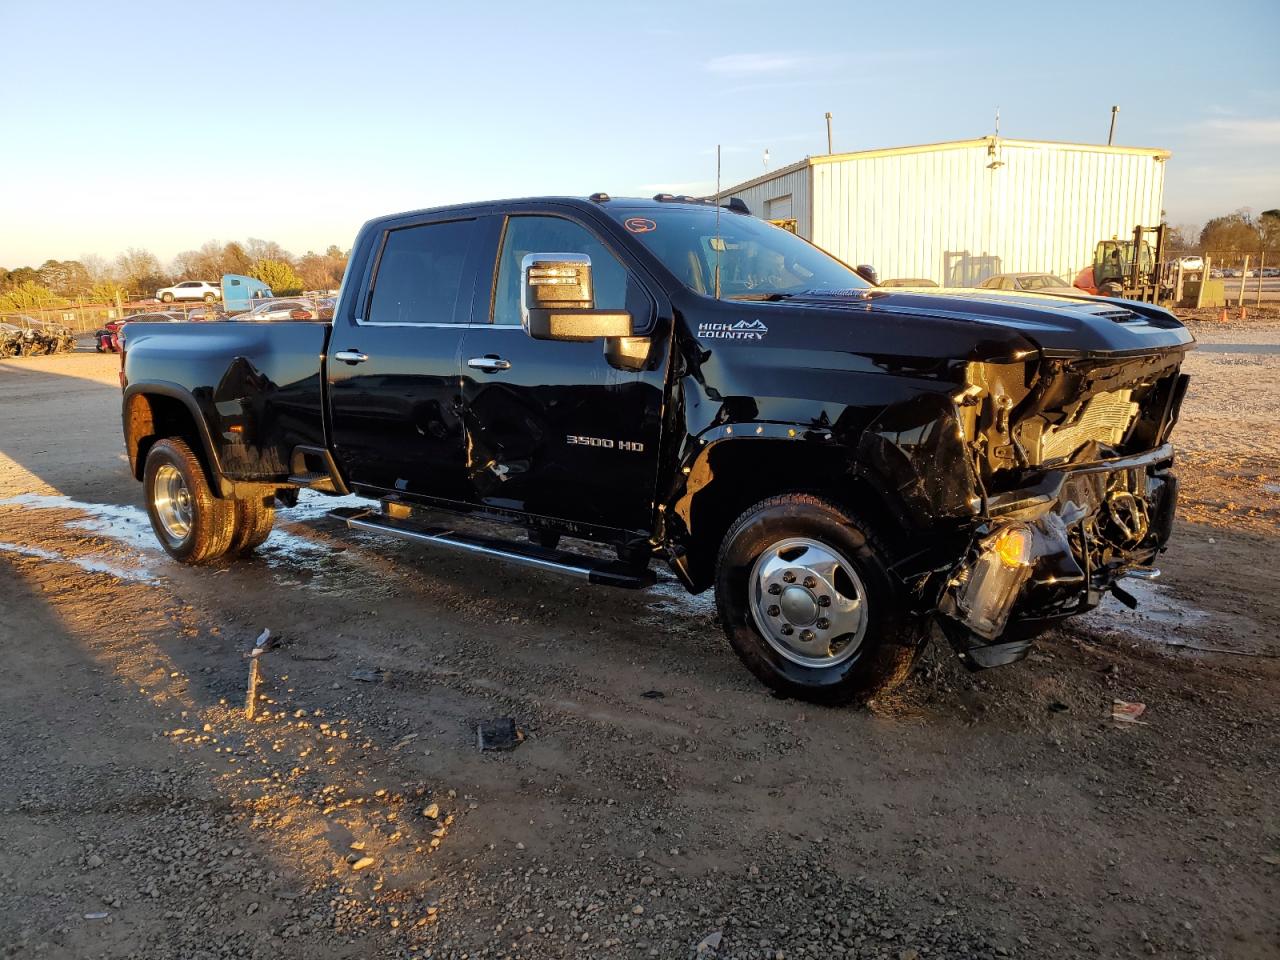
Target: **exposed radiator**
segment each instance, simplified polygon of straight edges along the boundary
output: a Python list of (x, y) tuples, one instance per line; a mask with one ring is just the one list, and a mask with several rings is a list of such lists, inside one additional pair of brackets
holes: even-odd
[(1071, 423), (1047, 428), (1041, 436), (1040, 444), (1041, 462), (1050, 461), (1066, 457), (1086, 443), (1093, 441), (1113, 446), (1119, 444), (1138, 413), (1139, 405), (1131, 400), (1132, 390), (1126, 389), (1120, 391), (1099, 394), (1086, 402)]

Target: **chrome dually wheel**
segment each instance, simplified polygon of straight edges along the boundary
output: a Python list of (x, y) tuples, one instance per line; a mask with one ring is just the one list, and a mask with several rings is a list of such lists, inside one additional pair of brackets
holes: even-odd
[(236, 500), (215, 498), (201, 463), (183, 438), (170, 437), (156, 441), (148, 450), (143, 472), (146, 505), (152, 526), (160, 543), (171, 556), (184, 563), (199, 564), (213, 561), (227, 553), (236, 530)]
[(175, 544), (183, 542), (190, 534), (193, 517), (192, 495), (181, 472), (173, 464), (163, 463), (156, 470), (152, 494), (152, 505), (164, 535)]
[(856, 654), (865, 633), (867, 592), (853, 565), (834, 548), (809, 538), (795, 537), (776, 542), (761, 553), (750, 574), (751, 615), (763, 637), (780, 655), (802, 666), (820, 668), (836, 665)]

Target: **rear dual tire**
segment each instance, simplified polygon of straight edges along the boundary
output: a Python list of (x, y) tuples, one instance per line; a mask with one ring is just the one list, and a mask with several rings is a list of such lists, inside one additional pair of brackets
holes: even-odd
[(267, 499), (225, 499), (214, 496), (201, 463), (184, 440), (168, 438), (156, 442), (148, 451), (143, 480), (148, 514), (154, 531), (163, 548), (176, 560), (193, 566), (211, 563), (228, 554), (247, 555), (269, 537), (274, 521), (274, 508)]
[(907, 678), (927, 635), (920, 619), (909, 616), (887, 568), (887, 553), (867, 526), (850, 512), (823, 498), (805, 494), (791, 494), (764, 499), (743, 513), (724, 536), (717, 562), (716, 597), (719, 614), (732, 648), (752, 673), (781, 694), (813, 702), (837, 704), (865, 702), (892, 689)]
[(272, 498), (235, 499), (235, 530), (229, 550), (234, 556), (248, 556), (270, 536), (275, 520), (275, 512)]

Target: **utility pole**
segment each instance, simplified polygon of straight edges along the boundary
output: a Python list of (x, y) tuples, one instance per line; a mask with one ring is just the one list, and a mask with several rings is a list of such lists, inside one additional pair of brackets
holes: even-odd
[(1114, 137), (1116, 126), (1117, 116), (1120, 109), (1118, 105), (1113, 105), (1111, 109), (1111, 115), (1110, 126), (1107, 144), (1109, 146), (1113, 145)]
[(825, 113), (825, 117), (827, 129), (828, 151), (828, 155), (833, 154), (832, 139), (832, 113), (828, 111)]

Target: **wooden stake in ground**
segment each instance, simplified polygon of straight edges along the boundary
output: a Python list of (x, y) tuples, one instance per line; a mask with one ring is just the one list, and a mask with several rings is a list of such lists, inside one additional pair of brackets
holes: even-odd
[(260, 659), (255, 656), (250, 658), (250, 665), (245, 712), (246, 719), (254, 720), (256, 712), (256, 703), (260, 678)]
[(251, 720), (255, 719), (259, 683), (261, 678), (260, 659), (271, 646), (271, 634), (269, 629), (264, 629), (255, 642), (254, 647), (249, 654), (250, 665), (245, 710), (246, 719)]

